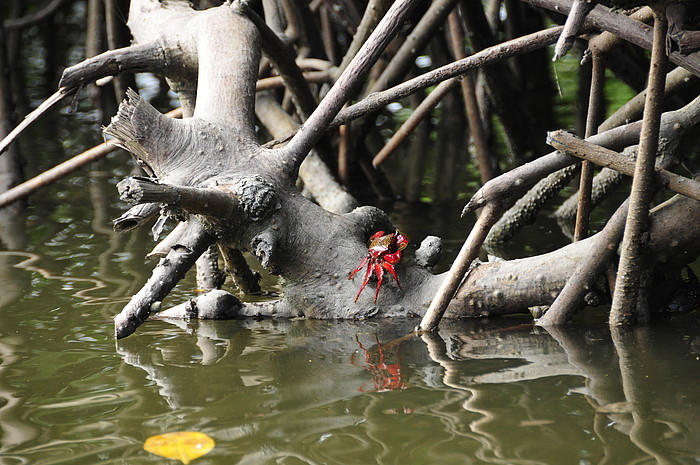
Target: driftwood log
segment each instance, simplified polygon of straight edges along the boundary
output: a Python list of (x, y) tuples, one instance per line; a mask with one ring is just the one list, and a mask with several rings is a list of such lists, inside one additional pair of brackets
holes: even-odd
[[(439, 239), (429, 237), (414, 254), (409, 254), (395, 267), (401, 286), (386, 278), (374, 303), (376, 281), (355, 301), (363, 272), (350, 281), (348, 275), (368, 253), (367, 241), (376, 231), (395, 231), (386, 213), (374, 207), (360, 207), (346, 212), (354, 203), (351, 199), (332, 211), (302, 196), (296, 183), (304, 160), (326, 130), (342, 120), (334, 120), (417, 0), (397, 0), (355, 56), (314, 111), (293, 62), (279, 67), (284, 81), (293, 92), (298, 114), (309, 117), (284, 147), (272, 148), (260, 144), (255, 128), (256, 82), (262, 52), (277, 64), (282, 45), (271, 46), (273, 32), (242, 3), (232, 2), (197, 12), (181, 1), (132, 0), (128, 23), (136, 43), (124, 49), (110, 51), (67, 70), (60, 87), (67, 88), (124, 70), (145, 70), (166, 76), (183, 103), (184, 120), (166, 118), (132, 90), (104, 132), (133, 154), (150, 177), (126, 179), (119, 184), (121, 198), (144, 207), (122, 219), (124, 231), (159, 213), (184, 222), (171, 233), (156, 256), (162, 257), (148, 282), (115, 319), (117, 338), (128, 336), (153, 313), (182, 276), (213, 243), (240, 264), (240, 251), (248, 251), (271, 273), (285, 277), (284, 297), (266, 303), (243, 303), (216, 290), (216, 296), (163, 312), (171, 316), (198, 317), (197, 307), (206, 308), (207, 317), (259, 316), (362, 319), (373, 317), (423, 317), (445, 275), (430, 272), (440, 253)], [(593, 237), (541, 256), (489, 263), (474, 263), (444, 314), (451, 318), (495, 315), (525, 311), (532, 306), (550, 305), (582, 259), (596, 252)], [(700, 224), (699, 202), (685, 198), (671, 203), (652, 217), (649, 263), (677, 270), (699, 255), (696, 228), (672, 228), (670, 224)], [(429, 73), (429, 79), (418, 78), (361, 101), (355, 114), (345, 109), (343, 122), (359, 117), (392, 99), (512, 55), (552, 44), (558, 32), (546, 31), (502, 45)], [(576, 156), (558, 152), (488, 183), (470, 203), (471, 210), (493, 201), (499, 212), (541, 177), (576, 162)], [(618, 131), (612, 145), (616, 150), (637, 143), (629, 127)], [(599, 28), (612, 13), (598, 5), (589, 16)], [(693, 72), (699, 69), (697, 56), (676, 59)], [(603, 283), (590, 291), (607, 297), (609, 291)], [(257, 108), (260, 120), (270, 113)], [(266, 97), (261, 94), (256, 103), (263, 106)]]

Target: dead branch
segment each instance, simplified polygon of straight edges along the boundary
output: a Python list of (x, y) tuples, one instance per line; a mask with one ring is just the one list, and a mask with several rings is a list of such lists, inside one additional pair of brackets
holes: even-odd
[(151, 277), (137, 294), (132, 297), (130, 301), (114, 319), (115, 325), (115, 334), (118, 339), (132, 334), (148, 317), (153, 312), (157, 312), (160, 308), (160, 303), (183, 277), (212, 242), (212, 238), (198, 221), (190, 220), (186, 230), (169, 252), (166, 257), (162, 259), (153, 271)]
[(52, 168), (39, 175), (8, 190), (0, 195), (0, 208), (1, 208), (27, 196), (39, 189), (77, 170), (83, 166), (101, 158), (117, 149), (117, 147), (107, 143), (103, 143)]
[(533, 223), (543, 205), (558, 194), (579, 172), (578, 164), (573, 164), (551, 174), (540, 181), (524, 195), (516, 201), (514, 205), (506, 211), (494, 225), (484, 243), (485, 248), (492, 252), (497, 253), (499, 246), (514, 237), (516, 233), (525, 226)]
[(161, 209), (160, 204), (152, 203), (137, 204), (119, 217), (113, 220), (113, 230), (120, 233), (125, 233), (133, 230), (141, 226), (148, 221), (158, 215)]
[[(461, 87), (469, 129), (475, 150), (482, 184), (493, 178), (495, 169), (495, 162), (488, 146), (487, 137), (476, 95), (476, 87), (474, 81), (475, 75), (470, 73), (461, 76), (459, 80)], [(457, 11), (452, 11), (448, 17), (448, 22), (450, 46), (455, 60), (460, 60), (467, 57), (465, 50), (465, 36)]]
[(609, 220), (601, 232), (594, 236), (590, 249), (596, 253), (590, 253), (581, 260), (545, 314), (536, 321), (539, 326), (548, 326), (565, 324), (571, 317), (583, 307), (584, 303), (583, 295), (594, 288), (596, 280), (605, 266), (611, 262), (617, 251), (618, 244), (621, 240), (630, 200), (626, 200), (616, 211)]
[[(575, 163), (577, 159), (570, 155), (556, 151), (513, 169), (488, 182), (478, 190), (464, 208), (463, 214), (469, 213), (490, 203), (497, 203), (506, 205), (518, 198), (539, 180), (552, 173)], [(632, 123), (623, 127), (617, 128), (592, 136), (589, 141), (608, 148), (615, 147), (623, 148), (636, 142), (640, 128), (640, 123)]]
[(436, 329), (441, 319), (468, 271), (477, 257), (488, 232), (500, 214), (497, 205), (487, 205), (481, 212), (474, 227), (467, 238), (440, 287), (428, 310), (421, 321), (419, 328), (422, 331), (432, 331)]
[[(597, 52), (593, 52), (590, 89), (586, 121), (585, 137), (589, 137), (598, 132), (598, 126), (603, 107), (605, 74), (605, 56)], [(588, 236), (589, 222), (589, 218), (592, 207), (591, 201), (593, 172), (593, 165), (588, 161), (584, 160), (581, 164), (581, 170), (578, 195), (578, 203), (574, 234), (574, 241), (580, 240)]]
[(151, 250), (146, 256), (147, 259), (151, 260), (164, 258), (178, 242), (190, 225), (186, 220), (178, 223), (172, 231)]
[(392, 102), (408, 96), (417, 91), (439, 83), (445, 80), (517, 55), (526, 53), (546, 46), (555, 42), (561, 30), (560, 26), (531, 34), (496, 45), (463, 59), (436, 69), (397, 85), (387, 90), (370, 94), (361, 101), (341, 111), (328, 127), (332, 128), (345, 123), (346, 124), (367, 114), (375, 112)]
[(457, 0), (436, 0), (429, 3), (429, 7), (416, 26), (402, 43), (400, 47), (384, 70), (367, 92), (369, 94), (383, 90), (394, 84), (405, 75), (408, 70), (413, 64), (417, 55), (421, 52), (440, 25), (444, 23), (449, 13), (453, 10), (457, 3)]
[(382, 17), (388, 8), (389, 2), (386, 0), (369, 0), (361, 21), (354, 35), (351, 43), (338, 68), (338, 74), (343, 72), (354, 58)]
[(34, 110), (25, 117), (22, 122), (21, 122), (0, 141), (0, 155), (6, 151), (9, 146), (25, 129), (56, 104), (66, 97), (74, 93), (75, 90), (60, 88), (59, 90), (43, 102)]
[(195, 263), (196, 271), (196, 280), (198, 292), (219, 289), (223, 284), (225, 280), (225, 274), (219, 269), (218, 258), (218, 249), (216, 244), (211, 244), (202, 254)]
[(582, 28), (587, 15), (596, 4), (598, 0), (573, 0), (564, 28), (555, 46), (555, 51), (553, 59), (557, 60), (564, 56), (572, 47), (577, 36)]
[(410, 116), (397, 130), (385, 145), (374, 157), (371, 164), (376, 168), (391, 156), (391, 155), (412, 132), (430, 113), (448, 93), (452, 91), (459, 83), (459, 78), (453, 78), (442, 82), (417, 106)]
[(203, 214), (213, 216), (230, 221), (238, 211), (239, 205), (237, 198), (225, 191), (226, 187), (216, 188), (199, 188), (162, 184), (146, 178), (129, 177), (118, 183), (117, 187), (121, 200), (133, 203), (163, 203), (180, 208), (192, 214)]
[[(548, 132), (547, 142), (553, 147), (582, 159), (588, 160), (598, 165), (613, 169), (629, 176), (634, 176), (635, 162), (617, 152), (590, 143), (562, 130)], [(696, 181), (657, 167), (654, 171), (654, 178), (657, 183), (675, 192), (700, 201), (700, 184)]]
[[(326, 71), (315, 71), (302, 73), (303, 79), (308, 83), (313, 83), (318, 84), (329, 83), (329, 84), (333, 82), (332, 71), (328, 70)], [(271, 76), (273, 77), (263, 78), (257, 81), (256, 86), (256, 91), (263, 91), (286, 86), (285, 79), (281, 76)]]
[[(593, 177), (591, 196), (591, 209), (595, 208), (617, 188), (625, 178), (622, 174), (617, 171), (608, 168), (604, 168)], [(577, 196), (572, 196), (567, 199), (555, 210), (554, 215), (560, 227), (565, 234), (573, 238), (573, 230), (572, 226), (575, 222), (576, 213), (578, 206), (578, 201)], [(629, 147), (622, 152), (625, 156), (632, 155)], [(635, 151), (637, 146), (633, 146)]]
[(66, 68), (63, 73), (58, 87), (69, 89), (77, 88), (93, 82), (104, 77), (116, 75), (126, 71), (135, 72), (144, 71), (155, 72), (169, 77), (185, 79), (196, 79), (196, 75), (190, 73), (180, 74), (187, 69), (176, 67), (167, 67), (166, 64), (177, 60), (176, 51), (172, 49), (167, 49), (156, 43), (134, 44), (128, 47), (107, 51), (73, 66)]
[(261, 278), (260, 274), (251, 270), (244, 256), (239, 250), (219, 244), (219, 251), (225, 266), (225, 270), (232, 278), (234, 283), (241, 292), (248, 295), (256, 295), (261, 294), (260, 280)]

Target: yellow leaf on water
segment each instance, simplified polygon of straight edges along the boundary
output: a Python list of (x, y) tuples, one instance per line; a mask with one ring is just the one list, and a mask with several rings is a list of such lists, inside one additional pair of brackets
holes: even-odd
[(173, 433), (167, 433), (150, 437), (144, 442), (144, 450), (160, 456), (172, 459), (179, 460), (187, 465), (192, 461), (204, 455), (213, 449), (215, 442), (204, 433), (196, 432), (175, 432)]

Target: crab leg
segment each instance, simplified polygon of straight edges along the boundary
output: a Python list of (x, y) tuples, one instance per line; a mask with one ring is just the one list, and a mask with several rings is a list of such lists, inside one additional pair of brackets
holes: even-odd
[(384, 360), (384, 352), (382, 346), (380, 342), (377, 334), (375, 332), (375, 339), (377, 343), (378, 352), (379, 356), (379, 362), (378, 366), (382, 367), (386, 367)]
[[(369, 281), (370, 277), (371, 277), (373, 268), (372, 267), (372, 262), (370, 261), (371, 262), (367, 265), (367, 269), (364, 280), (361, 286), (355, 299), (356, 303), (363, 290)], [(363, 264), (367, 261), (368, 257), (366, 257), (364, 261), (363, 259)]]
[(383, 281), (384, 271), (384, 267), (379, 263), (375, 263), (374, 265), (375, 273), (377, 276), (377, 280), (378, 280), (374, 299), (374, 303), (376, 304), (380, 288)]
[(355, 274), (364, 267), (364, 266), (367, 262), (369, 258), (369, 256), (365, 256), (365, 257), (358, 267), (354, 270), (351, 273), (348, 278), (348, 279), (352, 279)]

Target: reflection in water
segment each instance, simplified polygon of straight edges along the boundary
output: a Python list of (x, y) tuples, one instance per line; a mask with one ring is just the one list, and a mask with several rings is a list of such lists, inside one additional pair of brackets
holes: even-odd
[(0, 337), (0, 433), (0, 446), (0, 451), (4, 450), (8, 444), (21, 444), (31, 441), (39, 435), (39, 429), (23, 419), (24, 401), (15, 388), (3, 381), (6, 376), (6, 371), (17, 362), (16, 348), (27, 342), (22, 337), (18, 335), (13, 337)]
[[(545, 333), (534, 337), (532, 332), (518, 334), (490, 333), (479, 335), (447, 334), (451, 347), (447, 345), (445, 339), (435, 334), (422, 335), (432, 359), (444, 368), (443, 380), (446, 385), (469, 392), (469, 397), (463, 404), (465, 409), (483, 416), (469, 424), (469, 429), (485, 439), (478, 457), (490, 463), (531, 463), (536, 454), (533, 444), (545, 442), (551, 456), (558, 456), (557, 447), (575, 449), (577, 431), (569, 431), (571, 424), (556, 418), (563, 412), (550, 411), (549, 416), (541, 414), (549, 409), (542, 405), (546, 393), (530, 392), (532, 386), (522, 381), (560, 377), (564, 374), (585, 376), (585, 384), (565, 394), (581, 393), (593, 410), (593, 429), (588, 442), (601, 444), (592, 450), (581, 449), (575, 460), (601, 464), (650, 462), (664, 464), (697, 462), (700, 458), (698, 411), (700, 396), (696, 390), (697, 374), (693, 369), (693, 382), (684, 376), (690, 375), (688, 367), (670, 366), (668, 360), (678, 360), (688, 356), (687, 338), (691, 337), (671, 328), (636, 328), (633, 332), (616, 331), (610, 336), (606, 331), (564, 327), (547, 329), (551, 339)], [(485, 358), (485, 346), (492, 346), (491, 356), (518, 357), (529, 364), (502, 373), (496, 372), (483, 376), (464, 377), (464, 360)], [(517, 408), (510, 407), (504, 410), (494, 398), (492, 385), (484, 383), (510, 382), (523, 385), (523, 394), (517, 401)], [(539, 430), (535, 436), (528, 437), (528, 445), (516, 448), (502, 436), (505, 425)], [(540, 463), (555, 463), (545, 454)], [(524, 411), (519, 420), (517, 412), (521, 407)]]
[[(157, 384), (159, 393), (172, 409), (176, 409), (202, 405), (218, 396), (225, 396), (230, 389), (251, 384), (250, 377), (245, 374), (236, 373), (235, 368), (226, 378), (226, 382), (215, 385), (222, 391), (217, 393), (212, 387), (212, 378), (201, 381), (207, 385), (204, 390), (189, 372), (196, 371), (197, 366), (209, 366), (217, 363), (228, 365), (235, 364), (235, 359), (241, 355), (250, 341), (250, 331), (241, 329), (233, 325), (217, 325), (210, 321), (202, 321), (196, 326), (194, 346), (183, 346), (182, 340), (169, 338), (157, 342), (149, 338), (129, 338), (116, 340), (116, 351), (128, 365), (138, 368), (146, 372), (147, 378)], [(186, 323), (175, 321), (177, 325), (186, 328)]]
[(360, 387), (360, 392), (382, 392), (396, 390), (401, 390), (407, 387), (405, 380), (405, 368), (402, 366), (400, 352), (401, 344), (405, 338), (399, 338), (391, 343), (382, 345), (377, 335), (375, 334), (376, 345), (373, 350), (369, 350), (362, 344), (358, 334), (355, 338), (359, 347), (363, 354), (363, 365), (358, 364), (357, 359), (359, 351), (355, 351), (351, 357), (351, 364), (365, 368), (371, 373), (373, 386), (370, 390), (366, 384)]
[[(16, 275), (10, 272), (10, 267), (18, 268), (24, 270), (40, 274), (44, 279), (61, 281), (68, 284), (72, 289), (72, 283), (85, 283), (89, 285), (86, 289), (82, 289), (72, 294), (73, 296), (84, 300), (86, 304), (102, 304), (107, 299), (92, 297), (88, 294), (107, 287), (105, 283), (97, 279), (57, 275), (45, 269), (34, 265), (43, 258), (35, 253), (15, 251), (0, 251), (0, 272), (13, 276), (7, 281), (12, 281), (12, 285), (7, 286), (8, 290), (14, 288), (18, 280)], [(13, 293), (10, 298), (6, 295), (0, 298), (0, 308), (15, 301), (21, 297), (24, 293)], [(14, 264), (10, 265), (3, 257), (19, 257), (25, 259)], [(71, 289), (64, 286), (66, 290)]]
[[(344, 462), (344, 457), (357, 457), (352, 463), (395, 463), (408, 456), (423, 457), (414, 463), (463, 463), (469, 456), (477, 463), (685, 463), (699, 456), (697, 373), (681, 360), (689, 361), (689, 335), (671, 326), (610, 335), (606, 329), (556, 328), (546, 331), (526, 325), (506, 329), (486, 322), (450, 323), (437, 334), (406, 335), (414, 323), (322, 322), (304, 320), (287, 322), (209, 322), (179, 323), (191, 340), (189, 349), (180, 337), (161, 329), (146, 331), (143, 337), (117, 341), (117, 350), (127, 364), (145, 372), (169, 407), (153, 424), (164, 426), (181, 425), (188, 409), (196, 409), (198, 420), (188, 419), (216, 438), (221, 452), (241, 463), (267, 463), (277, 459), (295, 457), (305, 463)], [(671, 350), (678, 366), (664, 362)], [(365, 341), (373, 337), (376, 344), (368, 348)], [(216, 412), (206, 406), (214, 402)]]

